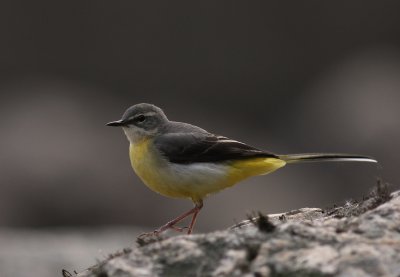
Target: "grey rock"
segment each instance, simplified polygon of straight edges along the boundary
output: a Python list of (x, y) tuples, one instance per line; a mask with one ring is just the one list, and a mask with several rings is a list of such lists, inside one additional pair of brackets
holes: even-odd
[(363, 201), (348, 203), (344, 206), (324, 211), (320, 209), (306, 208), (281, 214), (252, 218), (226, 230), (205, 234), (185, 235), (144, 242), (139, 246), (131, 250), (119, 253), (78, 275), (80, 277), (89, 277), (176, 276), (311, 276), (400, 276), (400, 193), (396, 192), (391, 194), (378, 189)]

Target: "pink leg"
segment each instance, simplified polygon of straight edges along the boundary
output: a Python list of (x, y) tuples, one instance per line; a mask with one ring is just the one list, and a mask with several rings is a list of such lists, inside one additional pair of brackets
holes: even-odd
[(202, 200), (200, 203), (196, 204), (195, 208), (197, 208), (197, 209), (193, 214), (192, 218), (187, 234), (191, 234), (194, 226), (195, 225), (197, 216), (203, 206)]
[(198, 207), (197, 211), (193, 213), (192, 221), (190, 222), (189, 231), (188, 229), (188, 234), (191, 234), (193, 230), (194, 225), (196, 222), (197, 215), (198, 215), (202, 207), (201, 205), (200, 207)]
[(174, 219), (162, 226), (158, 229), (154, 231), (154, 234), (157, 235), (164, 231), (168, 229), (173, 229), (177, 231), (183, 231), (183, 228), (181, 228), (174, 226), (174, 225), (178, 223), (190, 215), (193, 214), (192, 220), (189, 229), (188, 234), (190, 234), (194, 225), (198, 212), (199, 212), (203, 205), (201, 201), (200, 203), (196, 204), (194, 208)]

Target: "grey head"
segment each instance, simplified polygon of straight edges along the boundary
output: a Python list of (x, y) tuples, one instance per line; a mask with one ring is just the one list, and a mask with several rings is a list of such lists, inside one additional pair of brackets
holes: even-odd
[(145, 103), (141, 103), (132, 106), (126, 110), (121, 119), (116, 121), (110, 122), (105, 125), (110, 126), (116, 126), (122, 127), (128, 139), (131, 143), (135, 143), (143, 139), (154, 136), (169, 122), (166, 116), (162, 110), (158, 107), (154, 105)]

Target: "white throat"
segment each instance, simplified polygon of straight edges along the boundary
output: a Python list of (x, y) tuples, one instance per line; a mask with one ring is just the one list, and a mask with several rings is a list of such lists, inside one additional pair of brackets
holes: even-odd
[(123, 127), (123, 130), (128, 140), (131, 144), (134, 144), (152, 136), (153, 136), (158, 132), (158, 128), (154, 129), (156, 130), (147, 131), (139, 128), (133, 127)]

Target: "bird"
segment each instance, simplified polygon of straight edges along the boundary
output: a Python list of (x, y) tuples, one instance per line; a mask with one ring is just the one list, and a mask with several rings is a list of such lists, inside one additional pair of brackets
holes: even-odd
[[(230, 187), (247, 178), (270, 173), (289, 164), (304, 162), (343, 161), (378, 162), (374, 158), (360, 155), (332, 153), (319, 153), (289, 154), (281, 155), (272, 153), (223, 136), (214, 134), (194, 125), (186, 123), (169, 120), (162, 109), (152, 104), (142, 103), (129, 107), (123, 114), (121, 119), (107, 123), (106, 126), (121, 127), (129, 142), (129, 155), (132, 168), (145, 185), (155, 192), (167, 197), (189, 199), (194, 203), (194, 207), (148, 234), (158, 235), (169, 229), (182, 232), (187, 230), (187, 234), (191, 234), (195, 225), (197, 217), (203, 206), (203, 200), (209, 195)], [(191, 216), (189, 227), (180, 227), (176, 224)]]

